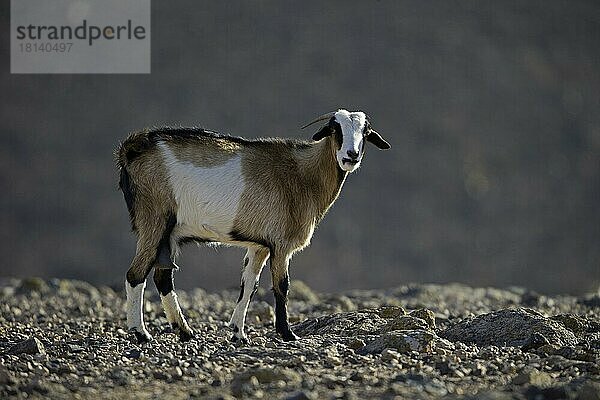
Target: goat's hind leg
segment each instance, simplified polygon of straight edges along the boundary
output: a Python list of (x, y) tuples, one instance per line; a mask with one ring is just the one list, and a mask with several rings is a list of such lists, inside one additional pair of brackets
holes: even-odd
[(129, 330), (134, 333), (139, 343), (151, 341), (152, 337), (145, 327), (143, 315), (144, 291), (148, 274), (155, 265), (162, 260), (164, 251), (170, 251), (169, 239), (176, 222), (175, 217), (171, 215), (161, 218), (144, 209), (145, 213), (140, 212), (136, 216), (138, 220), (138, 239), (136, 253), (127, 274), (125, 285), (127, 294), (127, 322)]
[(127, 314), (127, 323), (129, 331), (133, 333), (140, 344), (152, 340), (152, 337), (145, 327), (143, 314), (144, 310), (144, 291), (146, 284), (146, 279), (152, 267), (156, 253), (156, 248), (141, 238), (138, 242), (137, 250), (130, 268), (127, 273), (125, 285), (127, 296), (126, 310)]
[(261, 272), (269, 255), (269, 250), (265, 248), (249, 248), (244, 259), (244, 267), (242, 276), (240, 293), (237, 304), (230, 321), (229, 325), (234, 331), (233, 341), (239, 340), (243, 343), (247, 343), (248, 341), (244, 331), (245, 319), (249, 303), (253, 295), (257, 290)]
[(173, 268), (167, 269), (161, 268), (157, 265), (154, 275), (154, 281), (161, 297), (161, 302), (165, 312), (166, 317), (171, 326), (176, 330), (181, 341), (188, 341), (193, 337), (193, 333), (186, 321), (179, 304), (177, 296), (174, 290), (173, 272)]

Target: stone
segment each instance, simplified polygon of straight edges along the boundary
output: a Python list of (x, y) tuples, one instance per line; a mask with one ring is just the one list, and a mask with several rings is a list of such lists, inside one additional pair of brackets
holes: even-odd
[(418, 329), (423, 330), (427, 330), (428, 326), (426, 322), (422, 319), (409, 316), (402, 315), (392, 319), (382, 328), (381, 328), (380, 332), (385, 333), (394, 331), (413, 330)]
[(535, 369), (528, 369), (518, 374), (512, 381), (513, 384), (518, 385), (529, 384), (534, 385), (540, 387), (547, 387), (551, 385), (553, 381), (552, 377), (548, 373), (539, 371)]
[(592, 308), (596, 308), (600, 307), (600, 294), (593, 294), (595, 295), (590, 295), (586, 297), (579, 300), (579, 303)]
[(406, 312), (403, 307), (399, 306), (383, 306), (378, 309), (378, 313), (380, 317), (385, 318), (394, 318), (399, 316), (406, 315)]
[(370, 354), (381, 353), (388, 348), (395, 350), (401, 353), (405, 353), (413, 351), (420, 352), (429, 352), (432, 348), (432, 342), (437, 336), (432, 332), (421, 330), (393, 332), (383, 334), (378, 337), (359, 350), (359, 354)]
[(293, 387), (299, 385), (302, 380), (300, 374), (290, 369), (283, 368), (255, 367), (242, 372), (235, 375), (231, 383), (231, 391), (234, 396), (241, 397), (256, 389), (259, 385), (272, 384), (276, 382), (283, 382), (283, 386)]
[(459, 341), (465, 343), (472, 343), (482, 346), (487, 346), (491, 345), (520, 347), (529, 345), (535, 334), (541, 335), (549, 341), (549, 343), (558, 346), (577, 344), (577, 339), (573, 333), (558, 322), (545, 317), (537, 311), (525, 308), (517, 308), (515, 309), (505, 309), (468, 318), (443, 331), (440, 336), (451, 341)]
[(36, 277), (32, 277), (30, 278), (26, 278), (22, 279), (16, 291), (19, 294), (26, 294), (30, 292), (48, 293), (49, 287), (47, 283), (43, 279)]
[(587, 325), (587, 321), (585, 319), (575, 315), (569, 314), (561, 314), (551, 317), (552, 320), (558, 321), (562, 323), (566, 328), (575, 333), (581, 333), (585, 331)]
[(386, 325), (388, 321), (380, 317), (376, 311), (372, 310), (361, 310), (348, 312), (332, 314), (321, 317), (307, 319), (298, 324), (295, 324), (293, 328), (297, 334), (302, 336), (311, 335), (333, 334), (344, 337), (356, 337), (357, 335), (374, 334), (378, 333), (382, 327)]
[(568, 398), (568, 394), (566, 388), (562, 386), (539, 387), (532, 384), (525, 392), (526, 397), (532, 399), (556, 400), (560, 400)]
[(248, 313), (249, 318), (254, 319), (258, 322), (263, 323), (272, 323), (275, 317), (273, 307), (265, 301), (258, 301), (260, 302), (251, 303)]
[(347, 345), (349, 348), (355, 350), (363, 347), (367, 344), (364, 341), (364, 340), (357, 338), (353, 338), (348, 341)]
[(299, 391), (292, 394), (285, 399), (288, 400), (314, 400), (319, 399), (317, 395), (311, 392), (303, 391)]
[(16, 355), (25, 353), (26, 354), (46, 354), (44, 346), (39, 339), (33, 337), (26, 340), (15, 344), (8, 350), (8, 354)]
[(420, 309), (414, 310), (409, 313), (409, 316), (417, 318), (424, 320), (429, 328), (429, 329), (434, 330), (436, 326), (435, 321), (435, 315), (432, 310), (427, 309), (424, 308)]
[(295, 279), (290, 281), (289, 297), (291, 300), (295, 300), (302, 301), (309, 303), (318, 303), (319, 299), (318, 295), (307, 286), (304, 282), (300, 280)]
[(9, 385), (13, 383), (14, 383), (14, 379), (10, 372), (9, 372), (7, 368), (2, 365), (0, 365), (0, 385)]
[(398, 360), (400, 356), (400, 355), (396, 350), (388, 348), (387, 348), (382, 351), (381, 355), (381, 359), (384, 361)]
[(334, 305), (335, 305), (338, 310), (343, 311), (352, 311), (357, 309), (356, 305), (353, 303), (351, 299), (346, 296), (340, 295), (342, 296), (335, 296), (327, 302)]
[(138, 348), (132, 348), (125, 352), (125, 357), (133, 359), (138, 359), (140, 358), (142, 353), (140, 349)]
[(581, 386), (577, 392), (577, 396), (578, 400), (600, 400), (600, 382), (594, 382), (588, 381)]

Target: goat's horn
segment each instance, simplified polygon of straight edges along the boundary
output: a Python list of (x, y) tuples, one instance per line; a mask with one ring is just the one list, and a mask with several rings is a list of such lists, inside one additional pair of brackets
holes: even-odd
[(331, 112), (324, 114), (317, 118), (311, 122), (303, 126), (301, 129), (304, 129), (308, 127), (309, 126), (321, 121), (330, 119), (332, 117), (335, 115), (335, 112)]

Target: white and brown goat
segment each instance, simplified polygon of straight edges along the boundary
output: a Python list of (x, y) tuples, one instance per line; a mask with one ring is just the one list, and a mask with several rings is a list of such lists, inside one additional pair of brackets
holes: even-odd
[(240, 297), (230, 322), (236, 340), (246, 341), (244, 321), (250, 299), (257, 287), (261, 271), (269, 258), (275, 300), (276, 330), (286, 342), (298, 338), (289, 327), (286, 303), (289, 284), (288, 265), (293, 254), (309, 244), (315, 227), (338, 196), (347, 174), (357, 169), (363, 157), (365, 142), (369, 141), (382, 150), (391, 147), (371, 126), (365, 113), (339, 110), (318, 118), (305, 127), (321, 121), (328, 121), (313, 137), (312, 142), (272, 138), (251, 140), (223, 135), (197, 128), (167, 128), (148, 130), (131, 134), (117, 150), (117, 160), (120, 173), (120, 184), (129, 212), (133, 230), (137, 235), (137, 250), (126, 276), (127, 308), (127, 325), (140, 342), (152, 339), (143, 322), (143, 294), (148, 273), (154, 268), (154, 278), (168, 320), (178, 332), (181, 340), (190, 340), (192, 333), (181, 311), (173, 285), (173, 270), (177, 268), (175, 261), (181, 245), (188, 242), (219, 243), (247, 248), (242, 276)]

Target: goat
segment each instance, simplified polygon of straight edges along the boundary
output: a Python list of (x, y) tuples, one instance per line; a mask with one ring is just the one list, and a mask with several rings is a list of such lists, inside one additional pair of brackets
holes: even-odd
[(183, 244), (190, 242), (232, 245), (246, 248), (240, 294), (230, 322), (234, 335), (232, 339), (247, 342), (244, 325), (248, 304), (257, 288), (261, 271), (269, 258), (275, 300), (276, 330), (286, 342), (298, 339), (288, 323), (287, 300), (289, 285), (288, 267), (292, 255), (309, 244), (315, 228), (336, 199), (348, 174), (360, 167), (366, 140), (383, 150), (391, 147), (371, 126), (368, 117), (362, 112), (351, 112), (342, 109), (317, 118), (302, 129), (320, 121), (328, 121), (313, 137), (313, 142), (275, 138), (251, 140), (224, 135), (198, 128), (173, 128), (151, 129), (133, 133), (122, 143), (116, 153), (120, 177), (119, 185), (127, 205), (133, 230), (137, 236), (136, 252), (126, 276), (127, 310), (127, 325), (141, 343), (152, 339), (143, 321), (143, 294), (148, 274), (154, 268), (154, 281), (159, 292), (166, 316), (182, 341), (191, 339), (193, 334), (183, 315), (174, 290), (173, 271), (178, 268), (175, 261)]

